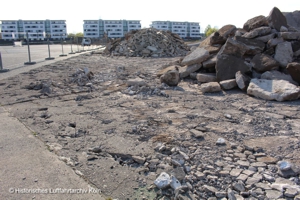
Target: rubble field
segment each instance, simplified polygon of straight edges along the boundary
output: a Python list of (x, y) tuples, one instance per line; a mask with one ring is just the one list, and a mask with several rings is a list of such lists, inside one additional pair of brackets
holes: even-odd
[(189, 48), (174, 34), (166, 33), (152, 29), (145, 29), (114, 41), (107, 45), (105, 50), (93, 52), (64, 60), (0, 81), (0, 89), (1, 105), (33, 131), (34, 135), (46, 143), (50, 150), (82, 177), (99, 189), (105, 197), (116, 199), (176, 199), (180, 200), (197, 199), (231, 199), (263, 200), (268, 199), (300, 199), (300, 106), (299, 70), (300, 32), (289, 26), (279, 9), (274, 8), (268, 17), (258, 16), (246, 22), (242, 30), (232, 25), (226, 25), (205, 40), (197, 47)]
[[(102, 191), (104, 196), (121, 199), (171, 199), (175, 197), (182, 199), (194, 199), (221, 198), (230, 195), (247, 198), (256, 199), (267, 196), (287, 197), (299, 194), (299, 172), (291, 167), (286, 171), (279, 169), (278, 162), (283, 162), (295, 167), (300, 165), (300, 128), (299, 100), (282, 102), (268, 101), (248, 96), (245, 92), (238, 89), (214, 93), (203, 94), (200, 89), (201, 84), (191, 79), (184, 79), (176, 86), (171, 87), (161, 82), (155, 73), (163, 66), (167, 66), (177, 61), (179, 57), (171, 58), (109, 57), (96, 54), (88, 54), (65, 60), (1, 81), (1, 104), (14, 116), (34, 131), (36, 135), (48, 145), (50, 151), (56, 154), (79, 175), (83, 177)], [(178, 185), (159, 188), (153, 183), (163, 171), (179, 181), (181, 186), (178, 190)]]

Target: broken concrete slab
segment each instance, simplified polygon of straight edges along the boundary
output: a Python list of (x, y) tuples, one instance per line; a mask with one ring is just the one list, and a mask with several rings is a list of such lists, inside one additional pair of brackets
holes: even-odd
[(265, 43), (261, 41), (255, 39), (251, 39), (237, 36), (235, 38), (236, 42), (237, 41), (244, 44), (248, 47), (248, 49), (245, 53), (245, 54), (250, 55), (255, 55), (262, 52), (265, 48)]
[(287, 70), (295, 82), (296, 81), (299, 85), (300, 83), (300, 63), (294, 62), (293, 63), (289, 63), (287, 66)]
[(280, 66), (286, 68), (287, 64), (291, 62), (292, 62), (293, 58), (293, 52), (292, 47), (290, 42), (281, 42), (283, 43), (279, 43), (276, 48), (275, 53), (274, 59), (278, 61), (280, 64)]
[(202, 93), (209, 93), (218, 92), (222, 91), (220, 86), (218, 82), (209, 82), (211, 83), (207, 83), (201, 84), (200, 89)]
[(237, 87), (237, 84), (236, 79), (229, 79), (231, 80), (226, 80), (219, 82), (220, 85), (222, 89), (227, 90), (233, 89), (233, 88)]
[(282, 32), (278, 34), (280, 35), (279, 36), (283, 38), (285, 40), (300, 40), (300, 32)]
[(190, 54), (185, 57), (184, 58), (181, 63), (183, 65), (185, 65), (200, 64), (204, 61), (210, 57), (208, 56), (210, 56), (208, 51), (203, 48), (199, 47)]
[(249, 38), (254, 38), (256, 37), (268, 35), (270, 32), (271, 34), (271, 28), (266, 26), (265, 27), (261, 27), (254, 29), (249, 32), (245, 33), (242, 37)]
[(196, 77), (199, 82), (201, 83), (216, 82), (217, 80), (215, 73), (197, 73)]
[(261, 15), (257, 16), (248, 20), (243, 26), (243, 29), (247, 31), (250, 31), (256, 28), (263, 26), (267, 26), (268, 24), (267, 18), (265, 16)]
[(236, 78), (236, 82), (238, 86), (241, 90), (247, 90), (247, 88), (249, 85), (251, 78), (243, 74), (239, 71), (238, 71), (235, 76)]
[(249, 49), (247, 46), (242, 43), (235, 40), (231, 38), (228, 38), (226, 42), (221, 49), (218, 54), (218, 56), (224, 54), (230, 55), (238, 57), (242, 57)]
[(296, 86), (284, 80), (276, 80), (256, 79), (252, 79), (247, 90), (247, 94), (253, 96), (263, 99), (268, 100), (284, 101), (295, 100), (299, 98), (300, 94), (300, 89)]
[(295, 81), (293, 79), (290, 74), (285, 74), (276, 70), (271, 70), (273, 71), (268, 71), (264, 72), (261, 76), (261, 79), (274, 80), (285, 80), (291, 83), (292, 84), (297, 85), (298, 87), (298, 83)]
[(243, 59), (230, 55), (223, 54), (218, 56), (216, 66), (216, 72), (217, 80), (220, 81), (231, 79), (235, 78), (235, 75), (237, 71), (241, 71), (243, 73), (250, 72), (252, 67), (251, 66), (250, 64), (246, 63)]
[(279, 69), (280, 64), (274, 59), (273, 58), (273, 57), (266, 54), (256, 54), (251, 61), (252, 64), (254, 69), (259, 72), (263, 72), (272, 70), (276, 70)]
[(200, 69), (201, 68), (201, 64), (195, 64), (191, 65), (187, 65), (183, 67), (179, 67), (179, 70), (180, 78), (184, 78), (189, 76), (192, 73)]
[(278, 31), (280, 31), (281, 26), (289, 27), (288, 26), (287, 21), (285, 17), (280, 10), (276, 7), (274, 7), (270, 12), (268, 18), (267, 16), (269, 26), (276, 29)]

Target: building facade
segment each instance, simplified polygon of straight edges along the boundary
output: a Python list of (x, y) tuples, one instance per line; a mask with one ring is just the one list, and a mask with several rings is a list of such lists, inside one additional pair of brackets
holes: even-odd
[(104, 20), (101, 19), (97, 20), (84, 20), (83, 28), (84, 36), (84, 37), (93, 38), (100, 38), (104, 37), (104, 34), (111, 38), (117, 38), (124, 37), (126, 33), (130, 32), (132, 30), (137, 30), (141, 29), (141, 27), (140, 20)]
[(200, 32), (200, 26), (198, 22), (186, 22), (168, 21), (152, 21), (152, 23), (150, 26), (150, 27), (155, 28), (159, 30), (170, 31), (177, 34), (182, 38), (199, 38), (201, 37)]
[(44, 40), (48, 38), (54, 39), (55, 40), (68, 37), (67, 36), (67, 32), (66, 21), (64, 20), (1, 20), (1, 27), (2, 39), (7, 40), (19, 40), (26, 39), (27, 37), (27, 32), (28, 34), (28, 38), (31, 40)]

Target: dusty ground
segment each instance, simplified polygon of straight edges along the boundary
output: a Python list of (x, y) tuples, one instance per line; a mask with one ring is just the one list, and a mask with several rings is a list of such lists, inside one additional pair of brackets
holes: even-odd
[[(216, 146), (215, 142), (220, 137), (225, 138), (228, 142), (261, 147), (270, 155), (279, 159), (287, 159), (296, 164), (300, 165), (300, 113), (299, 100), (291, 102), (271, 102), (251, 97), (239, 90), (233, 90), (220, 93), (202, 95), (199, 90), (199, 85), (195, 81), (187, 79), (181, 81), (178, 87), (166, 87), (162, 86), (155, 74), (156, 70), (164, 65), (175, 61), (180, 58), (143, 58), (107, 57), (97, 54), (79, 56), (62, 61), (4, 80), (0, 81), (1, 105), (5, 107), (22, 122), (35, 131), (37, 135), (48, 145), (49, 149), (64, 159), (69, 166), (81, 172), (84, 178), (102, 190), (103, 194), (108, 197), (123, 199), (139, 199), (143, 196), (152, 200), (156, 195), (155, 187), (151, 186), (162, 168), (152, 172), (147, 170), (145, 166), (132, 161), (132, 156), (142, 156), (150, 160), (155, 157), (159, 159), (154, 149), (158, 142), (163, 142), (171, 146), (179, 146), (188, 150), (200, 147), (211, 147), (210, 151), (205, 148), (200, 148), (204, 156), (199, 160), (204, 163), (213, 161), (220, 157), (226, 146)], [(75, 82), (71, 82), (72, 75), (77, 69), (87, 67), (95, 74), (92, 85), (80, 86)], [(143, 78), (149, 87), (138, 88), (140, 94), (131, 94), (126, 84), (126, 80), (137, 77)], [(204, 139), (198, 139), (189, 132), (190, 129), (198, 129), (205, 133)], [(51, 90), (51, 93), (41, 93), (41, 83), (48, 85), (44, 90)]]

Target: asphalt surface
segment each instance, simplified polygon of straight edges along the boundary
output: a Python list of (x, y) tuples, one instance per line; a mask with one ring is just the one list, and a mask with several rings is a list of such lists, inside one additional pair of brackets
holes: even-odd
[[(22, 46), (0, 46), (0, 51), (2, 59), (2, 65), (4, 69), (13, 69), (18, 68), (24, 66), (24, 62), (29, 62), (28, 48), (27, 44)], [(53, 45), (49, 45), (50, 51), (50, 56), (55, 58), (56, 59), (61, 57), (59, 56), (63, 54), (67, 57), (73, 54), (69, 54), (69, 53), (83, 50), (90, 50), (95, 48), (99, 46), (86, 46), (84, 47), (80, 45), (74, 45), (66, 44), (62, 45), (58, 44), (51, 44)], [(44, 59), (49, 57), (48, 45), (29, 45), (31, 62), (41, 62), (45, 61), (46, 60)]]

